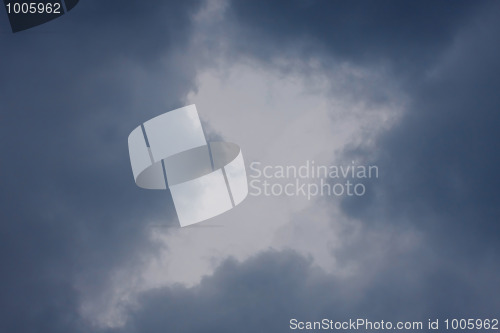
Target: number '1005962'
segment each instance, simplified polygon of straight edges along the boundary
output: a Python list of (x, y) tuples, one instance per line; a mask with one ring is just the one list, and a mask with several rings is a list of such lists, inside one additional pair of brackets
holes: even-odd
[(10, 3), (6, 4), (8, 14), (51, 14), (61, 14), (61, 4), (56, 2), (52, 3), (23, 2), (21, 3)]
[(448, 331), (450, 329), (455, 330), (498, 330), (498, 326), (499, 320), (497, 319), (445, 319), (444, 322)]

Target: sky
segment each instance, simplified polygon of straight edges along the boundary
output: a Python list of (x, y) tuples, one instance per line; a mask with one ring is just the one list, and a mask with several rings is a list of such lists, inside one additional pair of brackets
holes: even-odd
[[(500, 5), (497, 1), (318, 1), (310, 0), (274, 1), (114, 1), (81, 0), (71, 12), (41, 26), (12, 34), (6, 14), (0, 14), (0, 171), (0, 257), (3, 267), (0, 277), (0, 332), (83, 332), (97, 333), (158, 332), (290, 332), (289, 320), (313, 321), (328, 318), (339, 321), (362, 318), (378, 321), (423, 321), (450, 318), (498, 318), (500, 309), (500, 208), (499, 181), (500, 119), (500, 45), (498, 41)], [(142, 190), (134, 183), (127, 147), (127, 135), (140, 124), (160, 114), (195, 103), (208, 139), (238, 143), (242, 150), (250, 177), (250, 164), (299, 166), (310, 160), (322, 165), (376, 164), (380, 176), (366, 180), (366, 195), (329, 197), (248, 196), (240, 205), (221, 215), (192, 227), (180, 228), (169, 191)]]

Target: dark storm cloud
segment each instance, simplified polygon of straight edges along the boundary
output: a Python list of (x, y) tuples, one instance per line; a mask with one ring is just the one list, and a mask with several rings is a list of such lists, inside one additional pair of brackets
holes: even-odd
[[(212, 276), (204, 278), (199, 286), (189, 289), (180, 286), (154, 290), (144, 295), (140, 301), (141, 307), (139, 311), (134, 311), (127, 326), (115, 332), (235, 332), (289, 332), (289, 321), (293, 318), (303, 321), (317, 321), (327, 318), (338, 321), (360, 318), (376, 321), (422, 321), (427, 324), (427, 318), (444, 318), (459, 315), (496, 315), (493, 309), (480, 302), (487, 298), (484, 291), (477, 291), (470, 288), (467, 279), (453, 277), (454, 270), (447, 266), (440, 266), (431, 260), (423, 267), (416, 267), (413, 261), (401, 260), (394, 256), (395, 261), (383, 270), (364, 269), (369, 276), (368, 284), (364, 276), (342, 278), (329, 275), (312, 265), (311, 261), (290, 251), (280, 252), (269, 251), (241, 263), (230, 259), (224, 262)], [(465, 304), (474, 310), (463, 314)], [(414, 259), (416, 253), (408, 255), (405, 259)], [(413, 278), (418, 273), (418, 279)]]
[[(397, 225), (401, 228), (412, 228), (422, 233), (425, 238), (426, 257), (447, 268), (433, 272), (434, 276), (443, 280), (439, 283), (433, 281), (429, 286), (435, 289), (435, 293), (429, 293), (429, 297), (435, 300), (434, 307), (437, 311), (449, 311), (449, 306), (440, 303), (444, 298), (441, 291), (450, 284), (454, 285), (457, 307), (456, 312), (498, 312), (500, 291), (498, 284), (500, 248), (498, 238), (500, 231), (499, 159), (500, 137), (497, 127), (500, 123), (500, 98), (497, 92), (500, 88), (500, 66), (497, 60), (500, 56), (496, 32), (500, 28), (497, 20), (500, 10), (499, 5), (488, 7), (477, 21), (464, 27), (457, 36), (454, 44), (430, 69), (427, 75), (413, 85), (412, 100), (406, 115), (396, 127), (379, 138), (378, 149), (374, 151), (355, 150), (348, 153), (357, 157), (370, 156), (381, 171), (381, 179), (375, 184), (369, 185), (374, 191), (362, 200), (346, 200), (343, 205), (346, 213), (367, 222), (366, 228), (384, 229)], [(342, 258), (353, 258), (348, 249), (343, 249)], [(421, 260), (414, 266), (426, 269)], [(484, 309), (477, 310), (480, 303)], [(417, 270), (416, 277), (422, 278)], [(445, 299), (451, 299), (451, 294)]]
[(230, 12), (233, 19), (241, 25), (237, 32), (238, 45), (243, 51), (266, 58), (278, 55), (285, 56), (297, 46), (306, 45), (299, 52), (302, 56), (307, 57), (322, 50), (339, 58), (351, 62), (390, 64), (397, 66), (400, 71), (413, 71), (422, 69), (423, 65), (436, 58), (440, 51), (451, 42), (457, 28), (482, 5), (475, 2), (467, 1), (454, 1), (452, 6), (446, 2), (424, 1), (392, 1), (388, 0), (372, 2), (368, 1), (318, 1), (310, 0), (278, 1), (237, 1), (232, 2)]
[(473, 251), (488, 252), (495, 251), (498, 256), (498, 237), (500, 230), (499, 161), (500, 137), (497, 127), (500, 123), (500, 97), (497, 92), (500, 88), (500, 66), (497, 60), (500, 56), (496, 33), (500, 27), (496, 19), (500, 13), (500, 9), (498, 5), (489, 7), (477, 21), (464, 27), (456, 39), (455, 43), (441, 59), (430, 67), (427, 75), (413, 85), (412, 101), (406, 116), (398, 126), (380, 138), (378, 149), (373, 152), (360, 151), (361, 154), (370, 154), (383, 172), (383, 181), (379, 181), (372, 196), (361, 202), (347, 201), (345, 207), (350, 214), (367, 218), (376, 212), (379, 220), (410, 219), (422, 229), (431, 231), (430, 235), (437, 235), (437, 241), (466, 255)]
[[(432, 3), (426, 2), (389, 2), (235, 1), (229, 8), (230, 21), (221, 23), (234, 39), (237, 54), (258, 58), (265, 63), (294, 49), (306, 59), (312, 53), (367, 66), (380, 62), (392, 65), (395, 80), (411, 74), (405, 86), (413, 102), (401, 124), (379, 139), (378, 152), (349, 152), (372, 156), (383, 174), (373, 197), (344, 204), (345, 212), (362, 220), (364, 228), (399, 228), (416, 229), (426, 239), (414, 248), (401, 252), (388, 243), (384, 258), (370, 264), (369, 253), (376, 241), (365, 235), (334, 254), (340, 262), (364, 262), (360, 275), (346, 279), (331, 276), (315, 268), (309, 260), (290, 252), (267, 252), (242, 263), (228, 260), (195, 288), (171, 287), (151, 291), (141, 297), (141, 308), (129, 310), (129, 322), (120, 332), (230, 332), (287, 331), (290, 317), (307, 320), (363, 317), (390, 320), (421, 320), (438, 315), (489, 316), (498, 308), (498, 223), (498, 159), (498, 96), (498, 52), (494, 32), (499, 30), (491, 18), (498, 9), (489, 2)], [(160, 216), (172, 220), (173, 210), (167, 210), (168, 197), (156, 191), (137, 191), (128, 165), (128, 153), (124, 138), (139, 123), (168, 109), (180, 106), (179, 98), (190, 88), (195, 69), (181, 55), (190, 32), (186, 15), (196, 10), (198, 4), (182, 1), (166, 5), (161, 2), (83, 1), (72, 12), (48, 24), (16, 35), (0, 33), (0, 115), (2, 160), (0, 257), (5, 269), (0, 277), (1, 301), (0, 330), (8, 332), (91, 332), (78, 314), (79, 296), (75, 281), (91, 292), (104, 291), (108, 273), (121, 263), (139, 261), (139, 255), (152, 250), (145, 240), (144, 220)], [(455, 39), (466, 24), (479, 25), (455, 52), (455, 57), (446, 58), (446, 51), (452, 52)], [(441, 68), (436, 77), (427, 77), (428, 69)]]
[[(190, 33), (189, 16), (198, 6), (197, 2), (185, 1), (167, 4), (163, 2), (83, 1), (72, 12), (42, 26), (16, 34), (0, 33), (0, 78), (1, 168), (3, 176), (0, 189), (1, 222), (0, 258), (4, 266), (0, 277), (1, 299), (0, 330), (4, 332), (75, 332), (84, 327), (77, 313), (80, 300), (76, 285), (91, 293), (104, 288), (110, 271), (121, 264), (138, 261), (137, 250), (147, 251), (150, 247), (146, 241), (145, 220), (156, 217), (175, 222), (173, 213), (168, 206), (168, 197), (164, 192), (142, 191), (138, 196), (129, 166), (126, 136), (137, 124), (182, 103), (179, 99), (190, 87), (193, 71), (175, 58), (175, 53), (185, 48)], [(7, 22), (2, 22), (2, 30), (8, 30)]]

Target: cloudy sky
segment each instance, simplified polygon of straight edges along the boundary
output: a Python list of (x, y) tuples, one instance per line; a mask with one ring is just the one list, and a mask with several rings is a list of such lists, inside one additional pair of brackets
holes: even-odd
[[(5, 12), (0, 14), (0, 171), (0, 261), (0, 332), (72, 332), (99, 333), (146, 332), (289, 332), (290, 318), (309, 321), (327, 318), (340, 321), (359, 318), (389, 321), (425, 321), (430, 318), (498, 318), (500, 314), (500, 199), (499, 190), (500, 112), (500, 4), (496, 1), (263, 1), (114, 1), (83, 0), (69, 13), (46, 24), (13, 35)], [(136, 126), (160, 114), (195, 102), (209, 139), (234, 142), (241, 146), (246, 163), (299, 166), (310, 160), (323, 165), (367, 164), (379, 166), (379, 178), (366, 180), (366, 194), (359, 197), (250, 196), (233, 210), (195, 226), (180, 228), (169, 191), (145, 191), (134, 184), (128, 153), (127, 136)]]

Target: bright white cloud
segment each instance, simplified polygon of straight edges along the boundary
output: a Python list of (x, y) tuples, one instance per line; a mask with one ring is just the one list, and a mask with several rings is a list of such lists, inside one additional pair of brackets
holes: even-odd
[[(258, 161), (265, 165), (300, 165), (308, 160), (325, 165), (333, 163), (343, 164), (340, 153), (346, 145), (369, 139), (387, 125), (388, 119), (392, 119), (399, 110), (392, 108), (369, 109), (361, 95), (356, 102), (337, 93), (329, 82), (335, 80), (337, 86), (342, 80), (348, 84), (356, 84), (357, 77), (347, 69), (339, 70), (336, 77), (329, 78), (320, 72), (302, 79), (300, 72), (287, 75), (248, 63), (237, 63), (220, 71), (212, 69), (199, 74), (197, 90), (187, 95), (187, 103), (196, 103), (202, 118), (226, 140), (238, 143), (242, 148), (247, 163)], [(302, 197), (255, 197), (249, 196), (239, 207), (196, 228), (168, 230), (154, 229), (151, 237), (166, 243), (165, 250), (159, 259), (153, 260), (144, 274), (146, 289), (173, 283), (192, 285), (197, 283), (203, 275), (210, 274), (217, 263), (230, 256), (242, 260), (260, 251), (270, 248), (280, 249), (289, 247), (312, 257), (322, 267), (332, 272), (330, 251), (340, 243), (335, 230), (334, 219), (341, 225), (345, 218), (338, 213), (338, 201), (334, 198), (327, 204)], [(312, 231), (298, 235), (287, 230), (291, 221), (304, 211), (309, 212), (302, 222)], [(310, 89), (310, 82), (315, 83), (315, 89)]]

